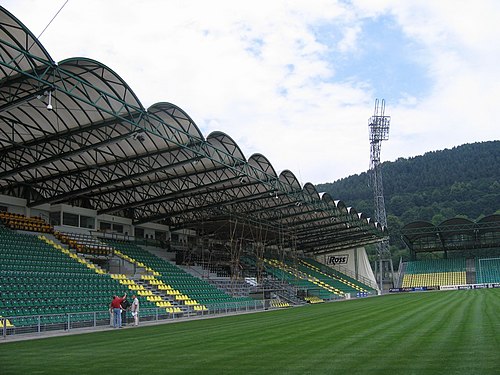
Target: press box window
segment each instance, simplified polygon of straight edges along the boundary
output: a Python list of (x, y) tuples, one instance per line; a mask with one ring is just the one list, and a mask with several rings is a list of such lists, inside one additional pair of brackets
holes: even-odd
[(79, 225), (79, 219), (78, 215), (65, 212), (63, 212), (63, 225), (78, 227)]
[(104, 222), (100, 222), (100, 224), (99, 229), (104, 232), (109, 231), (111, 231), (112, 226), (111, 223)]
[(123, 233), (123, 225), (119, 224), (113, 224), (113, 231), (117, 232), (118, 233)]
[(49, 215), (50, 223), (51, 225), (56, 226), (62, 225), (61, 224), (61, 212), (51, 212)]
[(94, 229), (95, 225), (95, 220), (93, 217), (89, 217), (81, 215), (80, 216), (80, 227), (84, 228), (93, 229)]
[(140, 228), (136, 227), (134, 230), (134, 234), (136, 238), (144, 238), (144, 228)]

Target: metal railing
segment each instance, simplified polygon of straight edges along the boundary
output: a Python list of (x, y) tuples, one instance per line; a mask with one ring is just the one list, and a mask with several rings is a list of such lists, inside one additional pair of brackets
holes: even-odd
[[(108, 310), (102, 311), (37, 315), (14, 316), (0, 317), (0, 334), (5, 339), (9, 336), (13, 335), (28, 334), (42, 334), (47, 332), (60, 331), (70, 331), (76, 329), (104, 327), (113, 327), (113, 316)], [(223, 315), (256, 311), (278, 309), (269, 302), (272, 300), (254, 300), (250, 301), (240, 301), (219, 303), (191, 306), (187, 309), (177, 312), (169, 312), (169, 308), (164, 308), (140, 309), (139, 316), (140, 322), (150, 322), (171, 321), (182, 318), (186, 319), (199, 317)], [(133, 323), (133, 319), (129, 311), (127, 312), (126, 319), (123, 323), (124, 325)], [(204, 310), (202, 306), (207, 307)]]

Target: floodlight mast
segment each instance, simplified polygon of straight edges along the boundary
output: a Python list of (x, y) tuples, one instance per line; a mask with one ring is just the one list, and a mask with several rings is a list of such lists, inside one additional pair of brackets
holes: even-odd
[[(383, 191), (382, 174), (380, 164), (381, 142), (389, 139), (390, 116), (385, 116), (385, 101), (383, 98), (380, 103), (376, 98), (375, 103), (374, 115), (369, 118), (370, 142), (370, 182), (372, 186), (374, 194), (374, 212), (375, 220), (384, 227), (387, 227), (387, 221)], [(379, 263), (379, 286), (381, 293), (383, 290), (383, 264), (388, 262), (393, 276), (393, 271), (392, 260), (390, 252), (388, 239), (385, 239), (377, 244), (377, 252)]]

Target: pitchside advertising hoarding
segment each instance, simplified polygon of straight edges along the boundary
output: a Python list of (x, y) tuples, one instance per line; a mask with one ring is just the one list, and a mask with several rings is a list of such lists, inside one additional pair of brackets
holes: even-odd
[(500, 288), (500, 283), (484, 283), (482, 284), (474, 284), (454, 285), (442, 286), (441, 285), (440, 290), (468, 290), (475, 289), (496, 288)]
[(410, 287), (397, 288), (393, 288), (389, 289), (389, 293), (412, 292), (423, 291), (440, 290), (444, 291), (451, 290), (470, 290), (475, 289), (496, 288), (500, 288), (500, 283), (486, 283), (484, 284), (474, 284), (454, 285), (432, 286)]
[(347, 254), (337, 254), (335, 255), (331, 255), (327, 257), (327, 264), (330, 265), (347, 265), (348, 263), (349, 255)]
[(410, 287), (394, 288), (390, 288), (389, 291), (390, 293), (409, 292), (423, 291), (440, 290), (440, 287), (438, 286), (422, 286), (420, 287)]

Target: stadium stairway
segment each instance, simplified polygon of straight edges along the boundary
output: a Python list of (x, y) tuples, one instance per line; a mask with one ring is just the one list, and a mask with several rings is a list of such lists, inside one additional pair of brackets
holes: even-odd
[(476, 269), (476, 263), (475, 259), (470, 259), (470, 258), (466, 260), (466, 283), (469, 284), (473, 284), (477, 282)]
[(347, 275), (337, 270), (327, 266), (313, 259), (309, 258), (305, 258), (300, 260), (301, 263), (310, 268), (332, 279), (336, 280), (342, 284), (339, 284), (339, 289), (345, 292), (364, 293), (368, 293), (375, 292), (375, 289), (354, 278)]
[[(278, 297), (278, 299), (286, 301), (292, 305), (303, 305), (307, 303), (304, 299), (297, 296), (298, 289), (297, 286), (291, 284), (283, 280), (279, 280), (273, 275), (273, 271), (267, 272), (266, 267), (264, 259), (259, 260), (255, 255), (247, 255), (240, 257), (240, 263), (243, 268), (243, 274), (252, 275), (252, 277), (245, 277), (245, 281), (254, 288), (271, 291)], [(263, 268), (261, 271), (261, 275), (262, 281), (260, 286), (255, 275), (259, 273), (258, 269), (259, 267), (258, 262)]]
[(166, 295), (151, 287), (151, 285), (144, 280), (150, 280), (147, 278), (155, 278), (151, 275), (141, 275), (130, 278), (123, 274), (113, 274), (111, 277), (118, 280), (121, 284), (126, 285), (131, 292), (131, 294), (144, 298), (149, 302), (161, 309), (165, 309), (165, 313), (178, 317), (182, 316), (182, 314), (188, 310), (178, 305), (178, 303), (174, 302), (169, 298), (170, 296)]
[(118, 242), (108, 241), (108, 243), (114, 247), (122, 256), (126, 256), (145, 266), (147, 270), (152, 271), (155, 279), (160, 281), (174, 290), (179, 291), (180, 295), (185, 297), (175, 297), (175, 300), (185, 305), (187, 300), (189, 305), (194, 301), (210, 309), (217, 309), (226, 306), (230, 303), (234, 307), (247, 305), (255, 300), (248, 297), (233, 297), (221, 291), (212, 285), (187, 273), (176, 265), (149, 252), (134, 243), (128, 242)]
[(309, 295), (315, 295), (323, 300), (327, 300), (341, 298), (345, 295), (343, 292), (331, 286), (316, 278), (311, 277), (305, 273), (276, 259), (264, 259), (267, 271), (275, 276), (279, 280), (285, 281), (293, 285), (300, 290), (306, 290)]
[(269, 277), (264, 280), (263, 287), (266, 290), (270, 290), (277, 295), (279, 299), (287, 301), (294, 305), (304, 305), (307, 301), (298, 297), (297, 296), (297, 288), (293, 286), (286, 282)]
[(141, 268), (143, 268), (148, 274), (141, 273), (133, 277), (138, 278), (137, 283), (141, 289), (138, 294), (146, 297), (150, 302), (155, 302), (158, 307), (165, 308), (168, 313), (179, 314), (187, 311), (188, 309), (184, 305), (191, 305), (197, 302), (184, 295), (170, 286), (155, 278), (155, 276), (161, 276), (160, 272), (157, 271), (138, 260), (124, 253), (119, 250), (115, 249), (115, 254), (122, 259)]
[(230, 295), (234, 297), (248, 297), (254, 287), (245, 280), (234, 280), (229, 277), (225, 276), (219, 276), (216, 272), (212, 272), (204, 267), (200, 266), (178, 266), (186, 272), (209, 283), (217, 288), (223, 292)]
[(300, 270), (308, 274), (309, 276), (317, 279), (337, 290), (345, 294), (349, 293), (353, 295), (369, 292), (366, 289), (348, 280), (339, 278), (335, 276), (329, 272), (324, 272), (321, 268), (314, 265), (310, 263), (310, 261), (300, 259), (298, 266)]
[[(161, 280), (156, 279), (153, 275), (142, 275), (140, 283), (143, 285), (155, 295), (151, 300), (156, 302), (157, 306), (161, 308), (165, 308), (167, 313), (171, 314), (177, 317), (186, 312), (202, 312), (207, 310), (206, 306), (200, 305), (197, 301), (190, 298), (186, 295), (184, 295), (179, 291), (166, 284)], [(158, 300), (158, 296), (162, 298)]]
[(172, 290), (170, 286), (165, 285), (165, 288), (159, 288), (159, 283), (155, 283), (155, 276), (160, 276), (160, 273), (149, 267), (142, 262), (123, 253), (119, 249), (114, 249), (114, 253), (116, 257), (132, 265), (134, 272), (129, 278), (124, 274), (112, 275), (112, 277), (119, 279), (121, 283), (127, 285), (136, 295), (144, 298), (148, 301), (155, 304), (156, 307), (164, 309), (166, 313), (176, 317), (181, 317), (184, 312), (191, 311), (203, 311), (207, 309), (199, 308), (194, 309), (187, 307), (199, 304), (195, 301), (193, 301), (186, 296), (181, 296), (180, 292)]

